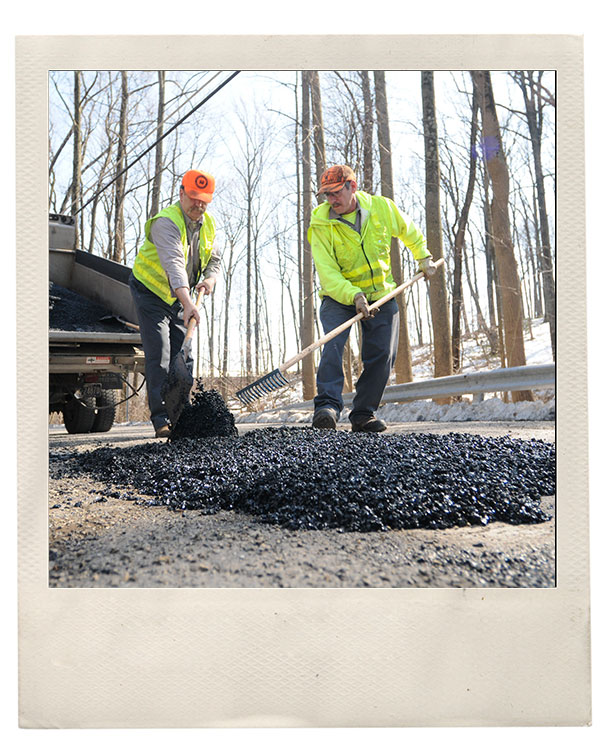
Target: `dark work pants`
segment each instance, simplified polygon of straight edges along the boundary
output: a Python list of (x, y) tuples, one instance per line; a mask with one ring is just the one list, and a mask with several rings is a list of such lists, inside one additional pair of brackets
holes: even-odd
[[(399, 320), (398, 307), (395, 300), (391, 300), (381, 307), (375, 317), (360, 321), (362, 326), (362, 354), (363, 370), (357, 382), (352, 410), (349, 417), (352, 422), (361, 422), (372, 416), (378, 408), (396, 358)], [(334, 409), (338, 417), (343, 408), (342, 392), (344, 383), (343, 360), (343, 352), (351, 329), (350, 327), (325, 344), (317, 373), (317, 394), (314, 400), (315, 410), (322, 407)], [(354, 305), (344, 305), (326, 296), (322, 301), (319, 312), (324, 332), (329, 332), (356, 314)]]
[[(186, 328), (183, 323), (183, 307), (177, 299), (172, 306), (166, 303), (131, 275), (129, 283), (138, 316), (142, 345), (145, 355), (145, 367), (148, 401), (152, 423), (156, 429), (167, 424), (169, 420), (161, 394), (162, 389), (167, 379), (170, 363), (181, 348), (186, 334)], [(193, 359), (189, 349), (185, 362), (192, 373)]]

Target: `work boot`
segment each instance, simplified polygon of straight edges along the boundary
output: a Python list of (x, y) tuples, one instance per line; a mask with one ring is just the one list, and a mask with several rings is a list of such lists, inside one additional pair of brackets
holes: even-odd
[(387, 428), (386, 423), (382, 420), (372, 416), (358, 422), (352, 420), (352, 432), (384, 432)]
[(333, 409), (325, 408), (319, 408), (314, 412), (312, 424), (312, 428), (319, 429), (329, 429), (333, 430), (336, 429), (336, 414)]
[(155, 438), (166, 438), (170, 436), (171, 432), (170, 427), (166, 424), (161, 426), (160, 426), (155, 429)]

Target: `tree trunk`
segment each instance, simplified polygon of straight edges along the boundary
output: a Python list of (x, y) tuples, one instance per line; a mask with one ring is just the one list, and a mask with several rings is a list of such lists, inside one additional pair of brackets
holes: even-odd
[(215, 355), (215, 342), (216, 306), (216, 300), (213, 294), (207, 297), (207, 302), (210, 309), (210, 323), (208, 333), (209, 342), (208, 346), (210, 366), (209, 367), (209, 375), (211, 379), (214, 375)]
[[(310, 71), (311, 104), (312, 124), (312, 128), (316, 170), (316, 174), (315, 181), (316, 185), (326, 168), (325, 146), (322, 107), (319, 77), (318, 71)], [(320, 204), (323, 200), (320, 196), (317, 200)]]
[[(80, 208), (82, 201), (81, 189), (82, 183), (82, 142), (81, 119), (81, 71), (74, 71), (74, 103), (73, 172), (71, 196), (71, 212), (75, 216)], [(80, 233), (78, 219), (75, 223), (75, 245), (78, 249), (80, 245)]]
[[(381, 194), (390, 199), (394, 198), (391, 148), (390, 141), (389, 119), (385, 81), (385, 72), (377, 70), (374, 73), (375, 99), (379, 150), (380, 156)], [(398, 352), (395, 366), (396, 378), (397, 383), (411, 382), (413, 379), (411, 353), (408, 328), (406, 299), (403, 292), (395, 299), (398, 305), (400, 318)], [(403, 284), (402, 263), (397, 239), (393, 238), (391, 244), (391, 265), (392, 275), (397, 285)]]
[(252, 260), (253, 256), (252, 251), (252, 197), (250, 189), (250, 167), (249, 163), (247, 167), (246, 184), (246, 200), (247, 204), (246, 219), (246, 306), (245, 361), (246, 373), (249, 378), (252, 374), (252, 296), (252, 270), (253, 264)]
[(223, 380), (222, 385), (223, 386), (222, 395), (226, 400), (227, 394), (226, 381), (228, 377), (229, 334), (229, 324), (230, 302), (233, 271), (234, 240), (230, 238), (229, 242), (230, 252), (226, 268), (225, 280), (224, 313), (223, 342), (222, 373)]
[[(425, 194), (426, 212), (426, 232), (428, 248), (434, 260), (443, 259), (441, 214), (440, 209), (440, 188), (437, 133), (434, 92), (434, 80), (432, 71), (422, 71), (421, 76), (423, 121), (425, 146), (426, 186)], [(434, 376), (438, 377), (452, 374), (451, 351), (451, 339), (445, 270), (443, 265), (430, 281), (429, 289), (434, 349)], [(438, 403), (450, 403), (450, 399), (438, 399)]]
[[(90, 230), (89, 242), (86, 249), (92, 253), (95, 253), (96, 217), (99, 197), (95, 197), (92, 203), (89, 216)], [(104, 162), (99, 172), (95, 188), (92, 190), (97, 194), (102, 186), (107, 169), (111, 159), (112, 151), (110, 145), (106, 151)]]
[(373, 194), (373, 105), (371, 92), (369, 71), (360, 71), (360, 75), (364, 107), (363, 120), (363, 170), (362, 191)]
[(479, 299), (478, 293), (473, 283), (469, 268), (467, 255), (464, 255), (464, 267), (470, 292), (474, 305), (477, 317), (477, 328), (483, 330), (488, 340), (491, 355), (495, 355), (498, 349), (496, 332), (490, 327), (486, 323)]
[[(533, 317), (538, 318), (543, 315), (539, 277), (539, 267), (537, 263), (539, 257), (538, 253), (534, 256), (534, 248), (537, 252), (538, 234), (536, 233), (534, 242), (530, 229), (529, 206), (520, 190), (521, 203), (523, 208), (525, 233), (527, 248), (527, 263), (531, 282), (533, 305)], [(537, 219), (535, 209), (533, 218), (534, 228), (537, 228)]]
[(254, 272), (254, 320), (253, 324), (254, 344), (254, 368), (256, 376), (261, 374), (260, 357), (261, 334), (260, 329), (261, 318), (260, 271), (257, 261), (258, 257), (257, 252), (257, 233), (253, 238), (253, 252), (252, 257)]
[[(544, 179), (541, 154), (542, 134), (542, 113), (540, 97), (540, 88), (534, 85), (533, 70), (526, 73), (518, 72), (516, 77), (523, 94), (533, 153), (541, 241), (542, 245), (541, 256), (542, 267), (541, 267), (543, 290), (545, 305), (545, 314), (549, 324), (553, 358), (554, 362), (556, 357), (555, 286), (548, 217), (546, 206)], [(535, 97), (538, 101), (538, 107), (536, 107)]]
[[(526, 364), (523, 334), (523, 320), (520, 284), (510, 231), (509, 212), (509, 175), (503, 148), (489, 71), (473, 71), (472, 75), (482, 115), (483, 133), (483, 153), (492, 183), (493, 191), (491, 210), (491, 221), (501, 298), (504, 335), (504, 346), (506, 354), (507, 366), (512, 367)], [(512, 401), (524, 401), (533, 400), (532, 390), (512, 391)]]
[[(296, 170), (296, 218), (297, 240), (297, 270), (299, 271), (298, 280), (298, 321), (295, 326), (298, 332), (297, 339), (298, 350), (302, 350), (301, 341), (303, 326), (304, 298), (303, 291), (303, 277), (301, 273), (303, 269), (303, 238), (305, 229), (303, 229), (301, 203), (302, 205), (301, 176), (303, 168), (301, 158), (302, 150), (300, 142), (300, 135), (299, 126), (300, 122), (299, 111), (298, 86), (298, 72), (295, 86), (295, 148)], [(297, 369), (301, 369), (300, 363)]]
[[(126, 173), (122, 173), (115, 182), (115, 212), (113, 258), (116, 262), (123, 262), (125, 251), (124, 206), (126, 179)], [(116, 167), (118, 174), (125, 168), (126, 160), (127, 122), (128, 94), (128, 80), (126, 71), (121, 71), (121, 102)]]
[(491, 354), (496, 355), (499, 351), (499, 344), (501, 337), (500, 329), (501, 323), (497, 321), (494, 293), (495, 288), (494, 267), (494, 259), (495, 255), (491, 227), (491, 213), (489, 197), (489, 177), (484, 162), (482, 165), (484, 190), (483, 203), (483, 209), (485, 236), (486, 275), (487, 285), (487, 300), (490, 326), (490, 333), (493, 334), (493, 342), (490, 342)]
[(163, 131), (165, 100), (165, 71), (158, 71), (159, 92), (158, 97), (157, 126), (156, 133), (157, 143), (155, 153), (155, 170), (152, 188), (149, 217), (155, 216), (159, 211), (162, 179), (163, 161), (163, 142), (161, 138)]
[(452, 312), (452, 366), (454, 372), (459, 372), (461, 360), (460, 312), (463, 306), (462, 264), (466, 227), (473, 195), (476, 173), (475, 151), (477, 130), (477, 110), (476, 99), (473, 92), (470, 144), (469, 177), (464, 204), (458, 222), (458, 226), (454, 244), (454, 270)]
[[(314, 305), (313, 262), (310, 244), (307, 239), (307, 230), (310, 224), (312, 207), (311, 154), (310, 90), (311, 72), (302, 70), (302, 144), (303, 172), (303, 267), (302, 271), (303, 291), (303, 321), (301, 341), (305, 347), (314, 341)], [(312, 400), (315, 395), (315, 375), (313, 354), (309, 354), (302, 362), (303, 394), (303, 400)]]
[(492, 265), (492, 272), (495, 290), (496, 291), (495, 300), (497, 311), (496, 315), (498, 324), (498, 344), (501, 368), (507, 366), (505, 343), (504, 326), (503, 303), (502, 297), (500, 293), (500, 288), (498, 272), (497, 259), (494, 250)]

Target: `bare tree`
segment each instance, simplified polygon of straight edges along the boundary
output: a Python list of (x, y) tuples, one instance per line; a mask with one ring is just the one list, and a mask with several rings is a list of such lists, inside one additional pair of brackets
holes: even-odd
[[(298, 329), (297, 344), (301, 343), (301, 338), (303, 330), (304, 307), (303, 278), (302, 274), (303, 266), (303, 245), (307, 230), (302, 221), (302, 198), (301, 183), (303, 166), (302, 159), (302, 148), (301, 131), (302, 125), (299, 113), (299, 75), (297, 72), (294, 89), (295, 103), (295, 127), (294, 134), (295, 156), (296, 188), (296, 218), (297, 242), (298, 298)], [(303, 364), (299, 363), (298, 369), (301, 370)]]
[[(437, 130), (433, 71), (421, 71), (422, 107), (424, 131), (426, 178), (426, 232), (428, 248), (435, 260), (443, 259), (441, 218), (440, 211), (440, 192)], [(434, 346), (434, 371), (435, 377), (452, 374), (451, 347), (451, 338), (445, 272), (442, 266), (430, 282), (430, 299)], [(446, 403), (450, 400), (438, 400)]]
[[(334, 70), (327, 97), (325, 110), (328, 114), (326, 131), (327, 139), (327, 151), (335, 156), (332, 161), (350, 165), (358, 175), (364, 172), (365, 154), (372, 143), (372, 134), (373, 120), (369, 120), (369, 132), (365, 131), (365, 120), (362, 106), (367, 107), (363, 93), (363, 81), (360, 72), (357, 79)], [(369, 85), (369, 107), (373, 107), (370, 94), (370, 82)], [(367, 161), (372, 159), (372, 151), (365, 156)], [(331, 89), (332, 83), (336, 84), (334, 90)], [(367, 190), (363, 182), (362, 189)]]
[(277, 255), (278, 274), (281, 285), (280, 302), (280, 315), (281, 325), (279, 342), (280, 346), (280, 361), (284, 362), (287, 355), (287, 333), (288, 327), (285, 314), (285, 301), (287, 297), (291, 314), (295, 340), (298, 346), (300, 334), (300, 325), (298, 311), (298, 306), (295, 302), (291, 282), (295, 279), (293, 274), (295, 266), (297, 271), (297, 282), (300, 277), (300, 267), (290, 255), (290, 242), (288, 238), (286, 229), (280, 229), (276, 216), (275, 227), (275, 240)]
[(459, 217), (457, 230), (454, 242), (454, 268), (452, 310), (452, 364), (454, 373), (459, 371), (461, 362), (461, 346), (460, 313), (463, 307), (462, 265), (466, 227), (473, 196), (476, 173), (476, 162), (475, 157), (477, 129), (477, 104), (473, 92), (471, 127), (469, 148), (469, 173), (467, 189), (463, 207)]
[(486, 264), (487, 294), (487, 303), (489, 315), (489, 328), (491, 337), (490, 348), (492, 354), (499, 354), (502, 366), (506, 366), (502, 328), (502, 323), (499, 317), (500, 305), (496, 306), (498, 298), (498, 290), (496, 284), (496, 278), (495, 249), (491, 221), (491, 202), (490, 198), (489, 175), (484, 160), (481, 164), (483, 190), (484, 247)]
[[(509, 216), (509, 176), (502, 142), (490, 75), (490, 71), (473, 71), (472, 75), (476, 94), (482, 114), (483, 148), (483, 156), (493, 185), (493, 196), (491, 206), (491, 222), (500, 291), (503, 325), (504, 345), (508, 367), (523, 365), (526, 363), (523, 333), (523, 319), (520, 283), (512, 243)], [(533, 400), (532, 390), (512, 391), (513, 401)]]
[(129, 96), (127, 72), (121, 71), (121, 104), (117, 150), (116, 165), (118, 177), (115, 182), (115, 215), (113, 257), (115, 261), (123, 261), (125, 254), (124, 218), (123, 214), (125, 195), (126, 175), (123, 171), (126, 165), (127, 135), (127, 116)]
[(261, 188), (264, 177), (269, 139), (269, 129), (267, 124), (255, 114), (249, 117), (243, 110), (238, 116), (240, 124), (236, 142), (238, 148), (233, 152), (232, 164), (236, 173), (241, 179), (240, 191), (245, 205), (242, 211), (244, 216), (245, 230), (246, 261), (245, 344), (245, 370), (248, 375), (253, 374), (253, 366), (259, 357), (256, 346), (259, 338), (257, 317), (258, 271), (259, 260), (257, 254), (258, 237), (261, 223)]
[[(374, 74), (375, 96), (380, 162), (381, 182), (381, 194), (391, 199), (394, 198), (392, 163), (390, 140), (389, 120), (384, 71), (376, 70)], [(403, 292), (396, 297), (399, 311), (399, 340), (397, 357), (395, 367), (397, 383), (411, 382), (413, 378), (411, 352), (409, 338), (406, 301)], [(393, 238), (391, 242), (391, 265), (392, 275), (397, 285), (401, 285), (403, 281), (402, 263), (397, 239)]]
[(319, 179), (326, 168), (326, 162), (324, 132), (322, 104), (320, 89), (320, 83), (318, 71), (310, 71), (310, 78), (311, 105), (312, 121), (312, 130), (316, 169), (316, 179)]
[(149, 213), (149, 217), (155, 216), (159, 211), (162, 180), (163, 162), (163, 140), (161, 139), (163, 132), (165, 101), (165, 71), (158, 71), (158, 81), (159, 85), (156, 134), (157, 144), (155, 150), (155, 167)]
[[(81, 109), (82, 105), (81, 98), (81, 71), (74, 71), (74, 102), (73, 125), (73, 171), (71, 195), (72, 195), (72, 214), (75, 215), (80, 208), (82, 195), (81, 193), (82, 175), (82, 154)], [(75, 223), (75, 242), (77, 249), (80, 244), (80, 235), (79, 223)]]
[[(302, 151), (303, 173), (303, 267), (302, 271), (303, 291), (303, 321), (301, 341), (306, 346), (314, 341), (314, 298), (313, 261), (311, 247), (307, 238), (307, 232), (311, 219), (312, 203), (311, 152), (311, 127), (310, 102), (311, 72), (302, 70)], [(313, 354), (309, 354), (302, 362), (303, 390), (303, 399), (308, 400), (313, 399), (315, 394), (315, 375)]]
[(362, 189), (368, 193), (373, 193), (373, 127), (374, 123), (373, 104), (371, 92), (369, 71), (359, 71), (360, 76), (364, 109), (363, 114), (363, 136), (362, 140), (363, 144), (363, 172)]
[(534, 163), (538, 217), (540, 225), (540, 234), (542, 245), (540, 257), (544, 299), (545, 303), (545, 315), (549, 325), (552, 346), (553, 360), (555, 360), (556, 336), (555, 313), (555, 292), (554, 269), (552, 256), (543, 169), (542, 164), (543, 94), (544, 90), (541, 83), (542, 71), (535, 79), (534, 72), (530, 71), (517, 71), (513, 73), (513, 79), (519, 84), (524, 98), (526, 115), (531, 142)]

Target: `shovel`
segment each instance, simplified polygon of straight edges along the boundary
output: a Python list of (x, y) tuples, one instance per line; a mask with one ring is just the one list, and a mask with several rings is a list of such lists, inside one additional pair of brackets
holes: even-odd
[[(363, 317), (362, 313), (358, 313), (303, 350), (271, 372), (267, 374), (240, 390), (236, 394), (237, 398), (245, 405), (273, 391), (289, 384), (283, 372), (348, 328)], [(420, 272), (410, 280), (398, 286), (392, 291), (380, 299), (371, 303), (371, 308), (378, 308), (389, 301), (424, 277), (424, 273)], [(444, 264), (444, 259), (440, 258), (433, 264), (438, 268)]]
[[(192, 337), (197, 323), (194, 317), (190, 317), (183, 345), (170, 364), (168, 376), (162, 391), (162, 395), (172, 428), (175, 427), (184, 408), (189, 401), (189, 396), (193, 383), (193, 376), (186, 363), (186, 358), (190, 350)], [(195, 305), (199, 309), (204, 292), (204, 288), (200, 288)]]

